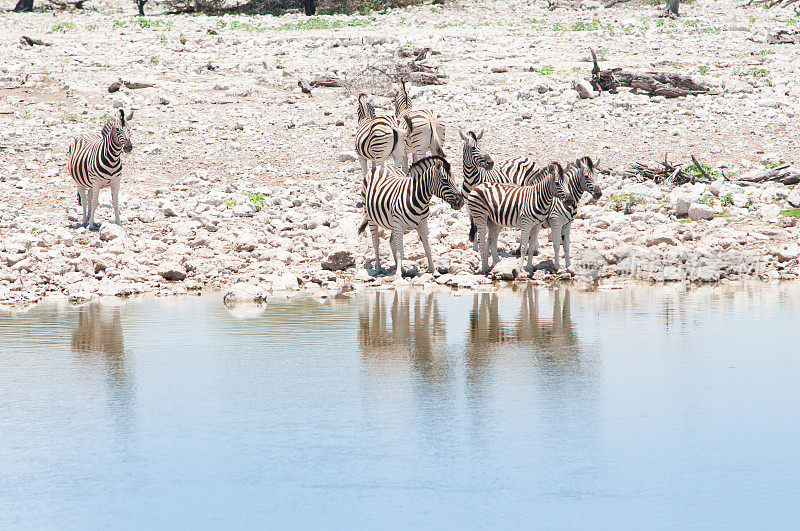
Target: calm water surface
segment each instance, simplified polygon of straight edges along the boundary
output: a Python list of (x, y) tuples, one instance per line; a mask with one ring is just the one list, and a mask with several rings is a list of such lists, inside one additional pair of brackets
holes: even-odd
[(713, 288), (643, 287), (604, 292), (534, 289), (473, 294), (447, 294), (376, 292), (320, 304), (312, 300), (274, 301), (261, 308), (230, 312), (217, 297), (112, 301), (83, 305), (43, 304), (23, 314), (0, 313), (0, 529), (38, 529), (535, 528), (798, 528), (800, 519), (800, 286), (754, 286)]

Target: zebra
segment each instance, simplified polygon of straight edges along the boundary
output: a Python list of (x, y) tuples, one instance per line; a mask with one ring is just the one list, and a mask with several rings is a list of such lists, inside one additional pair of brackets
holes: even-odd
[(100, 226), (94, 223), (94, 217), (99, 199), (99, 190), (110, 186), (116, 224), (121, 226), (119, 203), (119, 192), (122, 166), (121, 159), (121, 151), (129, 153), (133, 150), (129, 123), (133, 116), (133, 110), (126, 116), (123, 109), (119, 109), (119, 116), (112, 116), (104, 125), (99, 136), (95, 135), (83, 135), (71, 141), (67, 150), (68, 164), (68, 171), (77, 186), (78, 202), (83, 208), (83, 218), (78, 226), (87, 227), (91, 230), (96, 230)]
[[(485, 274), (489, 272), (488, 261), (488, 253), (491, 247), (493, 266), (500, 260), (497, 250), (497, 237), (502, 226), (521, 227), (521, 240), (520, 266), (522, 267), (528, 250), (531, 230), (545, 220), (552, 198), (556, 196), (568, 206), (574, 202), (564, 184), (564, 169), (558, 162), (552, 162), (546, 169), (547, 177), (540, 179), (537, 183), (526, 186), (518, 186), (513, 184), (488, 182), (476, 186), (470, 193), (467, 200), (470, 215), (477, 228), (477, 239), (481, 245), (481, 272)], [(532, 257), (528, 255), (528, 267), (531, 266)]]
[(455, 210), (461, 209), (464, 201), (452, 177), (449, 163), (441, 156), (434, 155), (421, 159), (410, 166), (407, 176), (394, 167), (373, 168), (363, 182), (363, 194), (365, 198), (365, 219), (357, 231), (360, 235), (369, 226), (375, 252), (375, 269), (380, 271), (379, 238), (379, 227), (391, 230), (390, 244), (396, 267), (395, 274), (401, 277), (403, 273), (403, 234), (416, 228), (427, 257), (429, 273), (435, 271), (432, 255), (428, 240), (428, 226), (429, 204), (433, 195), (443, 199)]
[[(462, 193), (466, 200), (473, 188), (484, 182), (508, 183), (520, 185), (531, 184), (546, 167), (537, 167), (537, 163), (529, 156), (518, 157), (506, 161), (495, 167), (493, 159), (482, 149), (480, 142), (484, 132), (481, 128), (477, 133), (473, 131), (465, 133), (462, 129), (459, 134), (465, 143), (463, 150), (463, 169), (464, 179), (462, 185)], [(470, 217), (469, 241), (473, 242), (473, 249), (478, 252), (478, 243), (475, 238), (476, 228), (474, 223)]]
[(355, 149), (358, 155), (362, 171), (362, 180), (367, 174), (367, 160), (372, 161), (372, 168), (375, 169), (377, 162), (382, 168), (386, 159), (393, 157), (395, 166), (402, 167), (404, 172), (408, 170), (408, 165), (405, 150), (405, 137), (408, 129), (412, 125), (407, 122), (402, 127), (397, 117), (389, 115), (376, 117), (374, 107), (366, 99), (366, 94), (361, 93), (358, 98), (358, 117), (359, 123), (355, 140)]
[(412, 163), (424, 157), (429, 150), (434, 155), (444, 156), (443, 145), (445, 137), (445, 127), (439, 120), (439, 115), (430, 111), (422, 110), (413, 110), (411, 102), (406, 90), (404, 81), (400, 79), (400, 89), (396, 92), (394, 100), (396, 118), (410, 120), (408, 133), (406, 137), (406, 147), (412, 156)]
[(538, 233), (541, 228), (551, 228), (554, 251), (554, 263), (557, 270), (559, 269), (559, 249), (563, 245), (566, 269), (570, 268), (569, 243), (570, 226), (577, 213), (577, 204), (584, 192), (589, 192), (595, 201), (602, 197), (602, 190), (597, 184), (595, 178), (595, 172), (597, 165), (586, 155), (567, 165), (564, 171), (565, 184), (573, 201), (569, 206), (557, 198), (552, 199), (547, 215), (543, 223), (534, 227), (531, 233), (531, 242), (533, 246), (533, 255), (538, 255)]

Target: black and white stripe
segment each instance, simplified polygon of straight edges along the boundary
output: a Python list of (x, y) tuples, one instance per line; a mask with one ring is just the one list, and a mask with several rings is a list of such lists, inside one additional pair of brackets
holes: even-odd
[(410, 120), (406, 141), (407, 150), (412, 154), (412, 161), (415, 162), (425, 156), (429, 150), (434, 155), (444, 156), (443, 145), (445, 138), (445, 129), (438, 114), (427, 110), (413, 110), (411, 102), (406, 90), (404, 81), (400, 80), (400, 88), (395, 95), (395, 114), (402, 125), (405, 120)]
[(73, 140), (68, 147), (68, 171), (78, 188), (78, 202), (83, 208), (83, 217), (80, 225), (95, 230), (94, 216), (99, 200), (99, 192), (101, 188), (110, 187), (115, 216), (115, 223), (121, 225), (119, 209), (119, 191), (122, 167), (121, 154), (123, 150), (128, 154), (132, 149), (129, 122), (133, 114), (132, 110), (127, 117), (121, 108), (118, 115), (109, 119), (103, 127), (100, 135), (84, 135)]
[(367, 161), (372, 161), (372, 168), (376, 169), (376, 163), (383, 167), (386, 159), (392, 156), (396, 167), (403, 167), (403, 172), (407, 170), (407, 159), (405, 155), (405, 138), (408, 127), (407, 125), (401, 126), (397, 118), (391, 115), (380, 116), (376, 117), (374, 108), (367, 100), (366, 94), (361, 93), (358, 98), (358, 113), (359, 123), (355, 140), (355, 150), (358, 155), (362, 170), (362, 178), (366, 176), (368, 168)]
[[(486, 274), (489, 270), (488, 263), (488, 253), (491, 247), (494, 266), (500, 259), (497, 250), (497, 237), (502, 226), (521, 228), (521, 237), (522, 247), (520, 257), (522, 266), (527, 252), (531, 229), (543, 222), (549, 210), (551, 201), (555, 195), (568, 205), (573, 199), (568, 195), (563, 179), (563, 168), (559, 163), (553, 162), (546, 168), (547, 176), (533, 185), (519, 186), (513, 184), (488, 182), (480, 184), (471, 191), (467, 199), (470, 215), (477, 228), (477, 240), (481, 246), (481, 271)], [(527, 264), (531, 265), (530, 255)]]
[(578, 159), (567, 166), (564, 171), (564, 177), (565, 185), (572, 200), (571, 204), (566, 204), (555, 196), (552, 200), (547, 214), (542, 224), (533, 228), (531, 235), (531, 241), (534, 255), (538, 254), (538, 234), (539, 228), (551, 228), (554, 251), (554, 262), (556, 269), (559, 269), (559, 249), (563, 246), (566, 268), (570, 268), (569, 239), (571, 224), (577, 213), (578, 203), (585, 191), (592, 194), (594, 201), (602, 197), (602, 191), (595, 179), (596, 171), (596, 164), (587, 156)]
[[(506, 183), (519, 185), (532, 184), (546, 168), (538, 165), (531, 157), (525, 156), (510, 159), (496, 166), (493, 160), (484, 150), (480, 142), (484, 133), (483, 128), (477, 132), (471, 131), (465, 133), (460, 130), (460, 136), (465, 142), (463, 150), (463, 167), (464, 179), (462, 185), (463, 194), (465, 199), (474, 187), (485, 182)], [(469, 241), (473, 242), (474, 250), (478, 251), (478, 244), (475, 238), (476, 226), (470, 219)]]
[(453, 209), (459, 209), (463, 204), (463, 199), (452, 177), (449, 164), (442, 156), (431, 156), (419, 160), (410, 167), (407, 176), (393, 167), (373, 168), (364, 180), (362, 188), (365, 199), (365, 220), (359, 229), (360, 234), (369, 225), (375, 252), (375, 269), (380, 271), (379, 242), (379, 228), (391, 230), (390, 244), (395, 261), (397, 275), (402, 275), (403, 247), (403, 234), (413, 229), (417, 231), (426, 253), (428, 261), (429, 271), (433, 272), (434, 266), (428, 239), (427, 221), (431, 197), (435, 195), (450, 204)]

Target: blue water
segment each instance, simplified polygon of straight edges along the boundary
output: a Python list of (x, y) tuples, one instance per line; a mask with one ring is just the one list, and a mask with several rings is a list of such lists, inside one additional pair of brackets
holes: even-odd
[(800, 518), (800, 287), (760, 285), (693, 289), (648, 286), (601, 292), (531, 288), (488, 293), (375, 292), (319, 303), (309, 299), (274, 301), (260, 308), (227, 310), (216, 296), (112, 301), (82, 305), (42, 304), (23, 314), (0, 313), (0, 529), (135, 529), (650, 528), (798, 528)]

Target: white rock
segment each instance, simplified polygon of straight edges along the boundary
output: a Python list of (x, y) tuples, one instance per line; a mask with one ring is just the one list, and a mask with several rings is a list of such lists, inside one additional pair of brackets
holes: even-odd
[(577, 79), (572, 81), (572, 87), (578, 94), (581, 99), (589, 99), (597, 97), (598, 93), (593, 89), (592, 85), (588, 81), (581, 79)]
[(223, 296), (223, 300), (224, 304), (229, 305), (251, 302), (262, 302), (269, 296), (269, 289), (265, 286), (242, 282), (229, 287), (225, 292)]
[(106, 241), (110, 241), (125, 236), (125, 230), (121, 226), (111, 223), (103, 223), (99, 231), (99, 236), (101, 240)]
[(233, 208), (232, 212), (234, 216), (241, 217), (251, 217), (257, 212), (256, 207), (252, 203), (246, 202), (248, 203), (238, 204)]
[(717, 212), (711, 207), (707, 205), (694, 203), (689, 207), (688, 211), (688, 215), (689, 219), (697, 221), (698, 220), (710, 220), (714, 218)]

